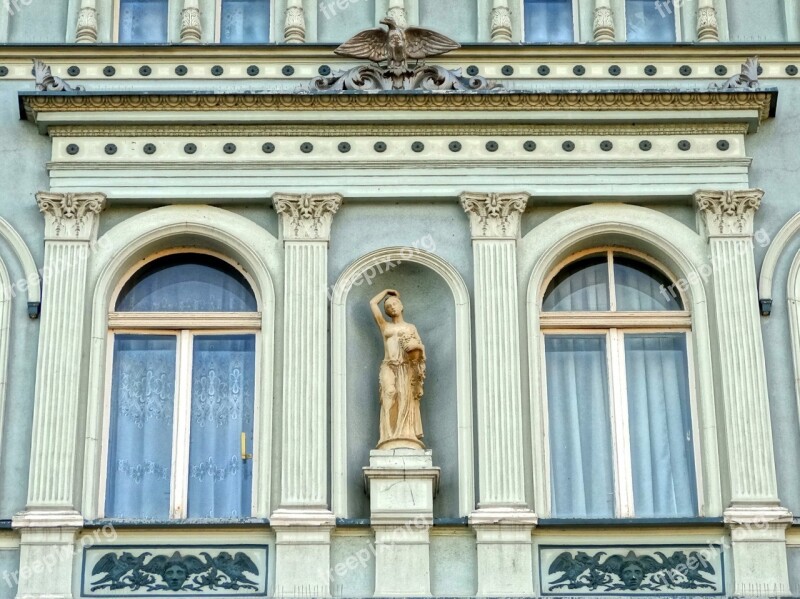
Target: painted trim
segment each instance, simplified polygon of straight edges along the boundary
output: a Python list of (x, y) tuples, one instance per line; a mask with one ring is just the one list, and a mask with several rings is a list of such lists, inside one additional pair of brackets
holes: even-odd
[(475, 509), (474, 444), (472, 401), (472, 352), (471, 331), (472, 327), (469, 291), (463, 279), (454, 267), (437, 255), (416, 248), (396, 246), (377, 250), (359, 258), (343, 271), (333, 289), (331, 309), (331, 508), (336, 517), (348, 518), (347, 453), (347, 356), (347, 297), (354, 283), (367, 270), (390, 261), (410, 262), (424, 266), (438, 274), (449, 285), (455, 305), (457, 423), (458, 430), (459, 514), (466, 517)]
[(259, 437), (254, 452), (261, 456), (253, 478), (254, 498), (253, 517), (267, 517), (270, 512), (272, 480), (273, 406), (275, 323), (276, 301), (274, 279), (282, 278), (282, 245), (268, 232), (247, 218), (216, 207), (192, 205), (182, 206), (173, 205), (152, 210), (132, 217), (115, 226), (97, 241), (97, 251), (90, 265), (89, 286), (92, 291), (92, 329), (89, 363), (87, 414), (85, 438), (83, 490), (83, 512), (86, 518), (95, 518), (103, 511), (99, 503), (101, 492), (102, 433), (106, 382), (106, 357), (108, 346), (108, 307), (119, 280), (138, 262), (163, 249), (187, 246), (187, 241), (206, 245), (240, 262), (254, 280), (254, 289), (260, 298), (263, 317), (261, 329), (262, 348), (258, 375), (261, 385), (257, 400)]
[[(4, 238), (11, 247), (18, 259), (23, 269), (27, 286), (27, 301), (30, 303), (39, 303), (41, 300), (41, 282), (40, 275), (33, 257), (26, 243), (15, 229), (4, 219), (0, 216), (0, 237)], [(7, 289), (9, 285), (5, 285), (2, 289)]]
[(707, 244), (697, 233), (670, 217), (649, 208), (618, 204), (591, 204), (567, 210), (549, 219), (526, 234), (519, 244), (520, 268), (524, 262), (531, 270), (527, 280), (527, 299), (528, 355), (534, 500), (535, 511), (547, 518), (550, 514), (550, 485), (547, 475), (548, 441), (546, 399), (542, 395), (542, 373), (543, 346), (541, 342), (540, 307), (542, 286), (545, 279), (560, 262), (576, 251), (602, 244), (601, 240), (612, 237), (620, 244), (633, 244), (635, 249), (644, 249), (688, 283), (687, 298), (692, 314), (692, 334), (688, 341), (692, 344), (698, 411), (699, 443), (702, 459), (697, 472), (702, 473), (697, 494), (703, 498), (698, 508), (701, 516), (717, 516), (722, 514), (722, 491), (716, 403), (713, 377), (710, 327), (706, 292), (700, 271), (709, 261)]
[[(780, 229), (769, 245), (762, 264), (759, 280), (759, 300), (773, 300), (773, 281), (778, 262), (784, 252), (793, 239), (800, 231), (800, 212), (798, 212)], [(793, 280), (791, 275), (789, 279), (791, 286)], [(793, 297), (791, 290), (788, 297)]]

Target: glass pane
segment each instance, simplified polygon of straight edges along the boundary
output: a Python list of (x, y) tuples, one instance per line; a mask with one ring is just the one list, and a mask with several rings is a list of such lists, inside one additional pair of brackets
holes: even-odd
[(223, 43), (269, 43), (270, 7), (269, 0), (222, 0), (220, 36)]
[(617, 311), (649, 311), (682, 310), (683, 307), (678, 290), (668, 278), (656, 269), (640, 261), (614, 254), (614, 271), (617, 306)]
[(479, 12), (476, 0), (419, 0), (419, 22), (421, 26), (432, 29), (460, 42), (477, 42), (478, 18)]
[(169, 519), (175, 382), (176, 338), (172, 336), (116, 335), (114, 341), (107, 485), (105, 515), (109, 517)]
[(252, 460), (241, 460), (241, 432), (247, 433), (247, 453), (252, 453), (254, 405), (255, 367), (255, 335), (224, 335), (220, 336), (195, 336), (193, 357), (188, 514), (189, 518), (241, 518), (250, 516), (252, 472)]
[(166, 43), (168, 38), (168, 0), (120, 0), (119, 8), (120, 12), (119, 19), (119, 43)]
[(173, 254), (153, 261), (136, 273), (123, 287), (116, 305), (117, 311), (166, 312), (250, 312), (257, 311), (256, 299), (248, 283), (239, 271), (220, 259), (203, 254)]
[(606, 360), (606, 341), (604, 336), (571, 336), (547, 335), (545, 341), (550, 449), (552, 516), (564, 518), (609, 518), (614, 516), (614, 480)]
[(665, 0), (658, 2), (651, 0), (626, 0), (627, 38), (628, 42), (676, 42), (676, 33), (675, 12), (681, 4), (672, 0)]
[(543, 304), (543, 311), (610, 311), (608, 271), (608, 263), (606, 255), (601, 255), (574, 262), (566, 267), (556, 275), (550, 283), (546, 292)]
[(525, 0), (524, 8), (525, 12), (525, 42), (533, 42), (569, 43), (574, 41), (573, 12), (572, 0)]
[(697, 515), (697, 496), (694, 460), (686, 342), (686, 334), (641, 334), (625, 336), (629, 422), (632, 457), (635, 513), (637, 517), (688, 517)]

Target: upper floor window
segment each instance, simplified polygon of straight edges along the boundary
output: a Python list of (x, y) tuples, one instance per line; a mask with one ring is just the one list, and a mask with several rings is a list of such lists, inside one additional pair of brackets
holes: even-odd
[(630, 42), (675, 42), (677, 38), (677, 27), (679, 21), (676, 14), (680, 9), (681, 3), (670, 0), (655, 1), (651, 0), (625, 0), (625, 8), (627, 35), (626, 39)]
[(574, 0), (524, 0), (524, 21), (525, 41), (533, 43), (568, 43), (574, 41)]
[(241, 518), (251, 516), (252, 461), (246, 452), (252, 448), (256, 389), (255, 371), (258, 331), (261, 326), (256, 297), (245, 275), (235, 266), (216, 256), (197, 252), (170, 254), (150, 261), (127, 280), (119, 292), (108, 318), (111, 338), (110, 379), (106, 427), (106, 452), (105, 516), (115, 518)]
[(164, 43), (168, 41), (168, 0), (118, 0), (118, 42), (123, 43)]
[(218, 40), (223, 43), (268, 43), (270, 38), (270, 0), (219, 0), (219, 29)]
[(691, 318), (670, 279), (642, 256), (613, 250), (596, 250), (582, 255), (551, 276), (543, 298), (541, 320), (545, 353), (545, 372), (548, 414), (552, 516), (564, 518), (659, 517), (688, 517), (698, 515), (697, 480), (693, 439), (692, 394), (689, 341)]

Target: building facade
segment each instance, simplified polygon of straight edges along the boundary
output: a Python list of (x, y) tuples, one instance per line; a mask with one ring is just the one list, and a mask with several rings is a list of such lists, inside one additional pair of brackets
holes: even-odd
[[(3, 0), (0, 5), (0, 287), (0, 598), (519, 596), (800, 596), (800, 329), (800, 161), (796, 148), (800, 62), (800, 6), (793, 0), (112, 0)], [(376, 64), (385, 46), (373, 44), (363, 60), (333, 53), (337, 46), (388, 17), (410, 44), (433, 29), (461, 45), (393, 76)], [(413, 439), (395, 443), (405, 416)]]

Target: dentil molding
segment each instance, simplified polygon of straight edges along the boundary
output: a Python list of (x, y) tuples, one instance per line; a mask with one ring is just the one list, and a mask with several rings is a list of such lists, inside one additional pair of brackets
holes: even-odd
[(273, 199), (274, 207), (277, 213), (282, 216), (284, 239), (288, 241), (328, 241), (330, 237), (330, 230), (333, 216), (341, 206), (342, 196), (338, 194), (274, 194)]
[(45, 218), (45, 240), (71, 240), (88, 241), (95, 233), (99, 214), (106, 207), (106, 195), (102, 193), (59, 193), (41, 192), (36, 194), (37, 205)]
[(466, 192), (461, 195), (461, 204), (470, 219), (472, 238), (492, 238), (515, 239), (519, 236), (520, 215), (525, 210), (530, 194), (524, 192), (520, 193), (480, 193)]
[(753, 234), (753, 225), (755, 213), (759, 208), (764, 194), (764, 190), (756, 189), (748, 190), (727, 190), (723, 191), (703, 190), (696, 192), (695, 199), (699, 211), (704, 217), (709, 236), (715, 237), (724, 236), (749, 236)]

